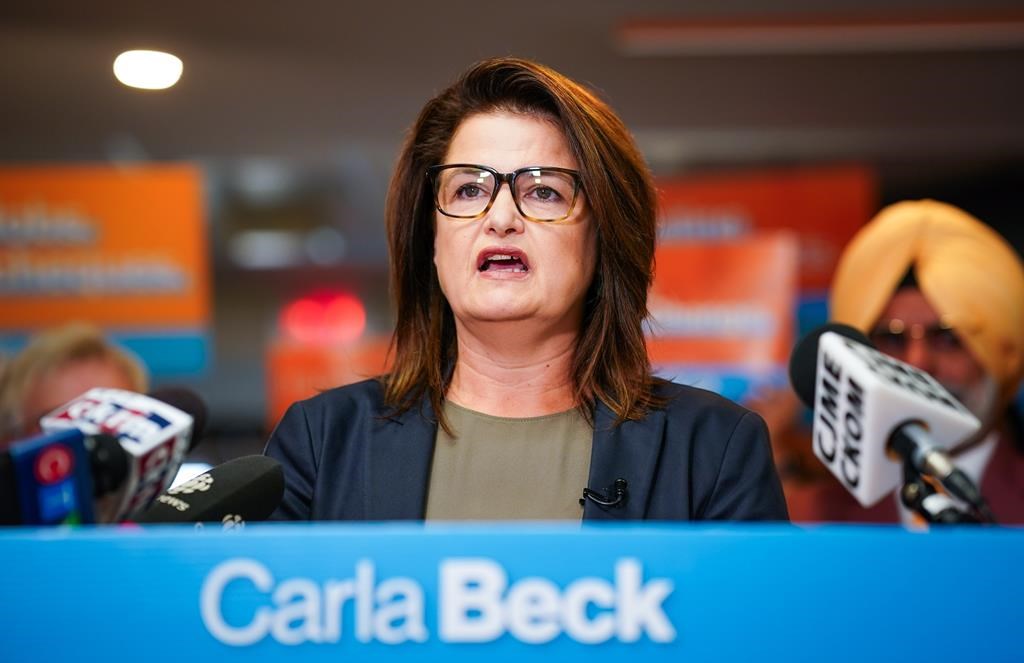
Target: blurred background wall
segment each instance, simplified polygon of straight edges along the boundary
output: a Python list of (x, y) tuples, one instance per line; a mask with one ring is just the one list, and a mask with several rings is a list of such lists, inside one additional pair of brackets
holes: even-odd
[[(208, 434), (196, 458), (212, 463), (259, 450), (284, 404), (309, 392), (379, 371), (390, 326), (383, 210), (390, 170), (405, 134), (422, 104), (477, 59), (504, 54), (536, 59), (599, 90), (632, 129), (666, 195), (666, 244), (770, 233), (769, 248), (742, 248), (706, 269), (762, 251), (766, 273), (782, 275), (771, 314), (786, 320), (772, 332), (774, 345), (749, 361), (770, 363), (767, 380), (778, 380), (781, 363), (798, 329), (825, 317), (822, 303), (836, 248), (882, 205), (905, 198), (935, 197), (961, 206), (994, 226), (1019, 248), (1024, 244), (1024, 11), (1018, 2), (835, 1), (597, 2), (577, 0), (532, 5), (464, 1), (335, 3), (328, 0), (142, 3), (33, 1), (0, 8), (0, 256), (11, 284), (24, 251), (51, 251), (24, 239), (37, 229), (101, 213), (33, 186), (34, 178), (69, 172), (114, 174), (190, 172), (195, 187), (148, 194), (129, 183), (131, 209), (114, 189), (101, 204), (119, 219), (102, 232), (137, 236), (134, 251), (148, 260), (192, 230), (184, 260), (192, 309), (169, 317), (160, 292), (133, 293), (146, 302), (96, 320), (147, 361), (155, 381), (191, 385), (210, 405)], [(52, 294), (12, 289), (0, 292), (0, 351), (14, 353), (38, 327), (65, 317), (90, 317), (124, 294), (100, 293), (68, 309)], [(117, 83), (110, 68), (116, 55), (133, 47), (171, 51), (185, 63), (181, 81), (164, 91), (136, 90)], [(683, 306), (696, 293), (678, 291), (661, 279), (662, 333), (686, 336), (722, 312)], [(709, 384), (740, 399), (745, 392), (721, 366), (749, 360), (720, 347)], [(654, 354), (673, 376), (687, 375), (688, 351), (664, 342)], [(757, 313), (733, 307), (727, 320), (759, 333)]]

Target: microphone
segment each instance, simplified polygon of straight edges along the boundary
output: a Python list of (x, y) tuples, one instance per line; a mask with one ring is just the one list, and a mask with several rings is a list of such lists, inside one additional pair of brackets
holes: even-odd
[(249, 455), (226, 462), (158, 496), (155, 501), (133, 521), (139, 524), (222, 522), (226, 528), (244, 525), (245, 521), (265, 521), (280, 504), (284, 493), (284, 476), (282, 466), (275, 460), (263, 455)]
[(90, 473), (88, 453), (85, 448), (85, 436), (77, 429), (52, 433), (44, 433), (14, 444), (3, 455), (2, 467), (4, 502), (3, 520), (5, 524), (46, 525), (88, 523), (94, 522), (92, 477)]
[[(205, 422), (206, 410), (199, 398), (182, 389), (169, 389), (156, 392), (151, 396), (115, 389), (98, 388), (90, 390), (42, 418), (40, 424), (44, 431), (53, 432), (70, 428), (78, 429), (88, 436), (104, 433), (115, 437), (128, 457), (128, 473), (117, 489), (98, 502), (97, 522), (119, 522), (137, 513), (151, 502), (155, 496), (169, 487), (185, 455), (194, 444), (196, 424)], [(175, 403), (164, 402), (164, 398)]]
[(941, 524), (972, 524), (981, 522), (980, 520), (963, 511), (953, 499), (944, 493), (937, 492), (931, 484), (925, 481), (913, 470), (906, 471), (907, 479), (899, 494), (902, 502), (908, 508), (924, 517), (927, 522)]
[(628, 484), (626, 479), (620, 477), (614, 480), (613, 484), (609, 488), (605, 495), (586, 486), (583, 490), (582, 497), (578, 500), (582, 507), (588, 499), (596, 504), (607, 507), (624, 506), (628, 496)]
[(164, 386), (151, 390), (148, 395), (153, 398), (190, 415), (193, 419), (192, 431), (189, 442), (189, 453), (201, 443), (208, 418), (208, 411), (204, 401), (193, 391), (184, 387), (176, 386)]
[(77, 429), (68, 429), (55, 432), (40, 434), (12, 444), (8, 451), (0, 454), (0, 525), (47, 525), (95, 523), (95, 498), (100, 498), (116, 489), (126, 478), (128, 471), (128, 456), (114, 437), (104, 434), (87, 436)]
[(980, 428), (978, 419), (929, 374), (874, 349), (864, 335), (852, 327), (830, 323), (808, 334), (795, 348), (790, 361), (790, 379), (797, 394), (806, 405), (814, 410), (813, 451), (862, 506), (870, 507), (901, 484), (902, 477), (898, 457), (922, 474), (936, 479), (952, 494), (984, 513), (988, 511), (979, 492), (967, 476), (957, 468), (942, 450), (950, 448)]

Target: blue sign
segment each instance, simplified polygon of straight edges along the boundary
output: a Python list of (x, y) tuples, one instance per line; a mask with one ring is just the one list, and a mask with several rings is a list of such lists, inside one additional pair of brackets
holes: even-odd
[(226, 531), (185, 527), (8, 530), (0, 533), (2, 661), (94, 660), (135, 657), (148, 661), (212, 660), (443, 661), (561, 661), (830, 660), (1007, 660), (1019, 658), (1018, 626), (1024, 577), (1017, 569), (1024, 554), (1024, 530), (969, 529), (912, 533), (887, 527), (689, 526), (518, 526), (267, 524)]
[[(212, 352), (212, 342), (209, 332), (204, 329), (172, 329), (144, 332), (140, 331), (130, 332), (111, 329), (107, 333), (112, 341), (136, 354), (154, 379), (178, 379), (203, 375), (210, 365)], [(29, 343), (30, 335), (26, 333), (0, 333), (0, 353), (14, 356)]]
[(36, 525), (95, 523), (93, 507), (93, 487), (89, 456), (85, 446), (85, 438), (80, 430), (69, 429), (38, 435), (11, 445), (9, 452), (14, 470), (12, 478), (18, 496), (20, 523)]

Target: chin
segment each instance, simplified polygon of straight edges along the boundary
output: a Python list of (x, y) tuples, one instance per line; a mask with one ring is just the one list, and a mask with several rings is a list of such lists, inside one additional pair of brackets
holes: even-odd
[(473, 293), (473, 296), (466, 297), (460, 309), (459, 317), (467, 321), (498, 322), (527, 320), (539, 314), (538, 302), (522, 297), (522, 293), (513, 293), (508, 291), (490, 290), (490, 291)]
[(534, 317), (534, 313), (513, 309), (488, 309), (490, 310), (468, 312), (464, 319), (468, 321), (481, 322), (514, 322), (527, 321)]

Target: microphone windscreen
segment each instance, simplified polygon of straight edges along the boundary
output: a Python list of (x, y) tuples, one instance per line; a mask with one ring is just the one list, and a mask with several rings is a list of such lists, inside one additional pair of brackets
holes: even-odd
[(818, 348), (820, 337), (827, 332), (833, 332), (866, 346), (873, 347), (872, 343), (860, 330), (845, 324), (830, 322), (813, 330), (803, 337), (793, 350), (789, 365), (789, 376), (791, 384), (801, 401), (809, 408), (813, 408), (815, 403), (815, 392), (817, 381)]
[(263, 455), (250, 455), (228, 461), (158, 496), (152, 505), (134, 520), (139, 523), (177, 523), (218, 522), (229, 516), (248, 521), (265, 521), (279, 505), (284, 493), (284, 476), (282, 466), (275, 460)]
[(128, 455), (115, 436), (104, 433), (100, 433), (91, 437), (86, 443), (90, 448), (90, 461), (93, 478), (94, 495), (98, 497), (114, 492), (119, 489), (129, 476), (131, 469), (131, 461)]
[(178, 409), (193, 417), (193, 426), (190, 440), (189, 451), (194, 450), (199, 443), (204, 432), (208, 417), (208, 411), (203, 399), (190, 389), (174, 386), (164, 386), (150, 391), (149, 396)]

